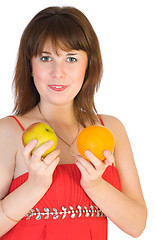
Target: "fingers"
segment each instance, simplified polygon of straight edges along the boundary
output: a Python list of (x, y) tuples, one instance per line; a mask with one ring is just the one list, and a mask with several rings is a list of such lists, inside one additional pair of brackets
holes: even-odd
[(47, 174), (51, 175), (51, 172), (55, 172), (54, 171), (58, 164), (60, 160), (60, 157), (58, 156), (52, 161), (51, 162), (47, 167), (46, 172), (47, 170)]
[(114, 157), (111, 153), (110, 151), (106, 150), (104, 156), (105, 154), (106, 159), (104, 161), (100, 161), (92, 152), (88, 151), (85, 152), (86, 157), (90, 160), (89, 161), (80, 156), (77, 156), (75, 162), (81, 173), (81, 182), (80, 180), (81, 185), (86, 192), (89, 188), (89, 190), (97, 186), (102, 180), (103, 182), (102, 176), (107, 167), (113, 163), (114, 163)]
[(92, 152), (88, 151), (85, 152), (85, 154), (87, 157), (89, 159), (96, 169), (97, 170), (101, 168), (101, 165), (103, 165), (103, 162), (105, 166), (108, 166), (113, 164), (114, 162), (114, 157), (112, 153), (108, 150), (105, 150), (104, 153), (103, 153), (106, 159), (104, 161), (100, 161)]
[(95, 178), (94, 179), (99, 176), (103, 176), (102, 175), (105, 170), (107, 166), (105, 166), (105, 164), (97, 158), (94, 154), (89, 151), (85, 151), (88, 153), (85, 153), (87, 157), (90, 161), (89, 161), (85, 159), (80, 156), (77, 156), (76, 159), (76, 164), (81, 172), (82, 176), (82, 177), (86, 178), (90, 177), (91, 179)]
[(60, 150), (58, 149), (54, 151), (49, 154), (44, 158), (43, 162), (48, 166), (54, 161), (52, 160), (57, 160), (55, 159), (60, 160), (59, 158)]
[(76, 159), (76, 164), (80, 170), (83, 176), (84, 175), (91, 175), (93, 173), (94, 169), (94, 166), (91, 164), (92, 163), (84, 159), (80, 156), (77, 156)]
[[(33, 186), (41, 188), (41, 187), (47, 190), (51, 184), (53, 179), (53, 173), (60, 160), (59, 156), (60, 152), (58, 149), (53, 151), (43, 158), (42, 156), (46, 151), (52, 147), (53, 143), (53, 141), (48, 141), (36, 149), (35, 150), (34, 149), (37, 145), (37, 141), (35, 139), (31, 141), (30, 141), (24, 148), (22, 153), (29, 173), (29, 177), (28, 179), (29, 183), (33, 184)], [(33, 149), (35, 152), (31, 153)]]
[[(34, 169), (35, 168), (36, 168), (35, 166), (41, 166), (45, 168), (46, 169), (52, 164), (54, 169), (56, 167), (60, 160), (59, 156), (60, 152), (60, 150), (59, 149), (55, 150), (49, 154), (44, 158), (42, 158), (42, 155), (53, 145), (53, 141), (47, 141), (47, 142), (43, 144), (34, 151), (32, 155), (31, 153), (33, 149), (34, 149), (37, 144), (37, 140), (35, 139), (34, 139), (28, 143), (25, 147), (23, 151), (23, 155), (27, 166)], [(52, 165), (50, 168), (51, 169)], [(53, 165), (52, 163), (53, 161)], [(38, 164), (39, 162), (39, 165)]]
[(24, 158), (27, 159), (29, 159), (31, 157), (31, 153), (33, 149), (34, 149), (37, 144), (37, 140), (35, 139), (31, 140), (24, 148), (23, 153), (22, 153)]
[(34, 161), (38, 161), (38, 160), (40, 161), (42, 155), (51, 147), (52, 147), (53, 143), (53, 141), (48, 141), (43, 144), (34, 151), (32, 155), (31, 153), (32, 151), (37, 144), (37, 140), (35, 139), (31, 140), (25, 147), (23, 153), (23, 157), (24, 155), (25, 160), (34, 159)]
[(99, 172), (104, 172), (106, 168), (114, 163), (114, 157), (111, 153), (110, 151), (106, 150), (105, 149), (104, 154), (106, 158), (104, 161), (100, 161), (93, 153), (87, 150), (85, 153), (86, 157), (91, 161), (88, 161), (84, 159), (80, 156), (77, 156), (76, 159), (77, 160), (76, 163), (80, 170), (86, 174), (87, 172), (90, 175), (94, 174), (94, 170), (98, 171)]
[(32, 157), (33, 158), (37, 160), (40, 160), (42, 155), (50, 148), (52, 147), (53, 143), (53, 141), (48, 141), (46, 142), (39, 147), (33, 152)]
[[(81, 173), (81, 182), (80, 180), (81, 185), (86, 192), (89, 189), (93, 188), (98, 185), (98, 184), (102, 179), (102, 175), (105, 169), (104, 165), (100, 160), (96, 159), (94, 159), (92, 160), (92, 158), (97, 158), (93, 155), (89, 154), (87, 154), (87, 157), (91, 155), (91, 159), (92, 161), (94, 164), (91, 163), (91, 161), (89, 161), (85, 159), (80, 156), (77, 156), (76, 160), (76, 164), (79, 169)], [(99, 163), (100, 164), (100, 168), (99, 170), (95, 169), (99, 166), (98, 164), (96, 167), (94, 165), (96, 162), (97, 160)]]
[(103, 164), (102, 161), (99, 160), (91, 151), (87, 150), (85, 153), (86, 157), (89, 159), (96, 169), (96, 170), (100, 170)]
[(109, 150), (105, 150), (104, 153), (105, 158), (106, 156), (105, 163), (105, 164), (110, 165), (114, 164), (115, 160), (113, 155)]

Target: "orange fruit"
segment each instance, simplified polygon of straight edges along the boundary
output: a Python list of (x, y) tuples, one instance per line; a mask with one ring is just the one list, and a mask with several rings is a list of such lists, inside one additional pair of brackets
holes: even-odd
[(113, 150), (115, 145), (115, 140), (113, 135), (111, 131), (107, 128), (103, 126), (93, 125), (83, 129), (79, 134), (76, 142), (78, 151), (82, 157), (88, 160), (89, 160), (85, 155), (85, 151), (88, 150), (90, 150), (99, 160), (103, 161), (105, 158), (105, 156), (103, 154), (104, 150), (108, 150), (112, 153)]

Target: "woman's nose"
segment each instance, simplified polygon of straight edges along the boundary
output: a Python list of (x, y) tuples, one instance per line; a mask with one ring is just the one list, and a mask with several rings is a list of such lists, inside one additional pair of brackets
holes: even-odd
[(64, 64), (61, 62), (55, 62), (52, 67), (52, 76), (59, 79), (64, 77), (65, 75), (65, 71)]

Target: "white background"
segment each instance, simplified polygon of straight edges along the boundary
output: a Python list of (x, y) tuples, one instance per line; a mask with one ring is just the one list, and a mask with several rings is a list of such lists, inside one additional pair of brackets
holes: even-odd
[[(145, 198), (148, 208), (148, 217), (147, 226), (144, 232), (138, 239), (143, 240), (151, 240), (155, 239), (155, 228), (153, 222), (155, 222), (155, 186), (154, 162), (155, 160), (154, 154), (155, 134), (155, 113), (154, 108), (155, 98), (154, 94), (155, 70), (155, 8), (153, 0), (97, 0), (93, 1), (75, 0), (30, 0), (21, 1), (17, 0), (12, 1), (6, 0), (0, 2), (0, 71), (1, 75), (0, 80), (0, 118), (10, 114), (13, 108), (13, 99), (11, 90), (11, 86), (16, 59), (17, 52), (21, 35), (24, 29), (33, 16), (39, 11), (46, 7), (57, 5), (70, 5), (79, 8), (88, 18), (92, 24), (98, 36), (103, 57), (104, 69), (104, 75), (100, 89), (96, 96), (96, 106), (99, 112), (116, 116), (122, 121), (126, 128), (131, 143)], [(117, 228), (114, 224), (109, 221), (109, 236), (108, 240), (130, 240), (132, 238)]]

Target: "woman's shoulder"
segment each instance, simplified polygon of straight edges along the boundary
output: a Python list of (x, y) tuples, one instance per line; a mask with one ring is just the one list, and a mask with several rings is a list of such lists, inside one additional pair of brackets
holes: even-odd
[(105, 127), (114, 128), (119, 127), (117, 126), (123, 127), (123, 122), (122, 124), (121, 120), (114, 116), (102, 114), (100, 114), (101, 117), (105, 126)]
[(14, 134), (18, 132), (18, 128), (19, 128), (17, 123), (14, 118), (10, 116), (6, 116), (6, 117), (0, 119), (0, 128), (1, 134), (3, 133), (5, 134), (9, 134), (7, 133), (11, 134)]
[(0, 184), (0, 199), (4, 197), (7, 193), (9, 188), (10, 183), (14, 173), (15, 163), (16, 154), (19, 147), (19, 144), (21, 144), (21, 136), (15, 121), (10, 117), (5, 117), (1, 119), (0, 120), (0, 182), (4, 184)]
[(16, 125), (12, 117), (8, 116), (5, 117), (0, 119), (0, 129), (1, 133), (6, 132), (6, 133), (11, 131), (11, 132), (15, 131)]
[(37, 120), (35, 112), (35, 108), (30, 111), (22, 115), (10, 115), (5, 117), (1, 119), (0, 120), (0, 131), (1, 129), (7, 132), (13, 133), (13, 135), (16, 131), (16, 134), (20, 134), (30, 125)]
[(11, 117), (8, 117), (8, 116), (1, 119), (0, 120), (0, 140), (1, 146), (0, 148), (1, 152), (3, 151), (7, 152), (6, 151), (9, 147), (9, 152), (13, 154), (16, 154), (16, 152), (21, 141), (22, 130), (21, 129), (18, 125), (16, 121)]
[(125, 129), (124, 125), (121, 121), (121, 120), (114, 116), (102, 114), (100, 115), (103, 121), (105, 127), (109, 128), (109, 130), (111, 130), (117, 139), (123, 138), (123, 136), (126, 136), (127, 137), (126, 129)]

